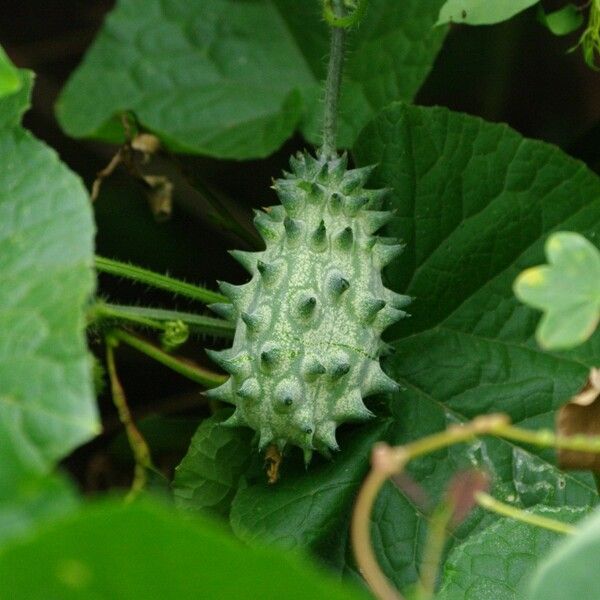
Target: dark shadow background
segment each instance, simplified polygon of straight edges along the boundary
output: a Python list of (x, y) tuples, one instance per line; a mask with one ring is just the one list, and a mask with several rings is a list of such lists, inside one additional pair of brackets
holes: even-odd
[[(490, 120), (506, 122), (524, 135), (554, 143), (596, 170), (600, 169), (600, 74), (584, 64), (580, 50), (566, 52), (577, 44), (578, 34), (555, 38), (537, 22), (534, 8), (503, 24), (490, 27), (453, 27), (432, 71), (416, 100), (418, 104), (444, 106)], [(85, 52), (114, 2), (107, 0), (49, 0), (44, 3), (4, 0), (1, 7), (0, 42), (14, 62), (37, 72), (32, 108), (25, 117), (25, 126), (58, 151), (64, 161), (90, 186), (97, 171), (104, 167), (117, 148), (92, 142), (72, 140), (62, 134), (54, 118), (53, 105), (62, 86)], [(243, 281), (243, 273), (225, 251), (244, 243), (214, 226), (192, 198), (184, 201), (176, 196), (173, 217), (167, 223), (157, 223), (149, 212), (144, 188), (121, 169), (105, 183), (96, 206), (98, 254), (126, 260), (213, 287), (216, 279)], [(180, 459), (199, 420), (211, 412), (197, 387), (133, 352), (121, 348), (118, 355), (120, 372), (130, 403), (151, 445), (155, 461), (168, 477)], [(276, 202), (269, 188), (271, 177), (285, 167), (289, 153), (305, 144), (296, 137), (268, 160), (240, 162), (181, 157), (182, 167), (198, 181), (230, 199), (243, 226), (250, 224), (251, 209)], [(110, 399), (104, 393), (100, 401), (105, 423), (105, 434), (73, 455), (66, 464), (88, 493), (129, 482), (131, 459)], [(101, 277), (100, 293), (116, 302), (144, 304), (197, 311), (199, 306), (166, 295)], [(182, 352), (200, 361), (206, 360), (198, 342), (186, 344)], [(562, 6), (565, 1), (551, 0), (543, 3), (548, 10)], [(95, 340), (93, 346), (100, 356), (103, 347)]]

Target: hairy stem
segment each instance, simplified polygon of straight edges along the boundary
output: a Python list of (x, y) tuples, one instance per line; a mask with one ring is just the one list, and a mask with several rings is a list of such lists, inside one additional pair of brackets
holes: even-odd
[[(338, 108), (341, 86), (344, 57), (345, 27), (331, 26), (330, 52), (327, 75), (325, 86), (323, 132), (322, 152), (327, 158), (335, 156), (336, 152), (337, 122)], [(340, 18), (344, 16), (344, 11), (342, 0), (330, 0), (329, 5), (335, 16)]]
[(165, 275), (159, 274), (147, 269), (100, 256), (95, 256), (95, 263), (96, 269), (101, 272), (128, 279), (170, 292), (174, 294), (184, 296), (205, 303), (230, 302), (227, 298), (220, 294), (202, 287), (169, 277)]
[(135, 424), (125, 396), (124, 390), (118, 377), (114, 357), (114, 347), (118, 342), (110, 336), (106, 337), (106, 355), (107, 369), (111, 385), (111, 390), (113, 401), (119, 415), (119, 419), (123, 425), (135, 460), (135, 467), (133, 480), (127, 499), (132, 500), (143, 490), (147, 482), (147, 470), (153, 467), (149, 448), (144, 438)]
[(225, 338), (232, 338), (236, 327), (225, 320), (184, 312), (156, 308), (121, 305), (98, 301), (90, 309), (88, 317), (91, 322), (116, 322), (121, 321), (161, 331), (166, 330), (166, 323), (180, 321), (186, 324), (191, 332)]
[(561, 521), (528, 512), (501, 502), (488, 494), (483, 492), (477, 492), (475, 495), (476, 502), (482, 507), (503, 516), (562, 534), (571, 534), (575, 532), (575, 527)]
[(132, 347), (181, 375), (205, 387), (210, 388), (220, 385), (226, 381), (227, 377), (208, 370), (188, 360), (170, 354), (140, 337), (119, 329), (116, 329), (110, 332), (110, 337), (126, 344)]

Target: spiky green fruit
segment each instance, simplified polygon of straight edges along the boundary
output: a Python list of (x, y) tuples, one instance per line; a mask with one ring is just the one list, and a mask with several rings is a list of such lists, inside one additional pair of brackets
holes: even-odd
[(235, 252), (231, 254), (253, 275), (249, 283), (239, 286), (221, 283), (221, 290), (232, 302), (231, 306), (221, 304), (214, 307), (219, 314), (236, 322), (237, 326), (232, 349), (210, 353), (214, 360), (232, 376), (225, 384), (210, 392), (211, 396), (235, 405), (236, 409), (228, 424), (249, 426), (258, 432), (260, 449), (274, 442), (281, 450), (289, 444), (301, 447), (308, 462), (314, 449), (324, 454), (337, 447), (335, 432), (339, 423), (366, 419), (372, 416), (362, 399), (370, 394), (393, 391), (398, 385), (381, 370), (379, 356), (388, 348), (381, 340), (381, 334), (389, 325), (406, 315), (402, 310), (411, 299), (384, 288), (380, 270), (403, 250), (397, 242), (373, 234), (392, 217), (391, 212), (380, 210), (385, 191), (364, 189), (371, 168), (348, 170), (346, 156), (330, 159), (299, 154), (291, 160), (292, 172), (273, 184), (282, 204), (257, 213), (255, 223), (267, 249), (257, 253)]

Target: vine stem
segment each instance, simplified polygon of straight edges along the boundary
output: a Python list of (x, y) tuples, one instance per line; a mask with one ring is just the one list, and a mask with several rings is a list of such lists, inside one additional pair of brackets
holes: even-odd
[(558, 520), (534, 514), (506, 504), (496, 499), (484, 492), (476, 492), (475, 499), (478, 505), (490, 511), (528, 524), (546, 529), (563, 534), (571, 534), (575, 532), (576, 528), (571, 525)]
[(120, 329), (115, 329), (108, 334), (111, 339), (124, 343), (139, 351), (158, 362), (185, 377), (205, 387), (210, 388), (220, 385), (226, 381), (227, 377), (213, 372), (203, 368), (192, 362), (179, 357), (175, 357), (140, 337)]
[[(354, 553), (358, 566), (368, 584), (376, 596), (381, 600), (404, 600), (403, 596), (390, 584), (379, 565), (371, 543), (370, 520), (373, 507), (380, 490), (389, 477), (400, 474), (410, 460), (454, 444), (464, 442), (486, 434), (541, 447), (551, 447), (590, 452), (600, 453), (600, 437), (576, 436), (559, 436), (548, 430), (532, 431), (511, 426), (509, 416), (502, 414), (481, 415), (465, 424), (451, 426), (445, 431), (431, 435), (403, 446), (391, 447), (384, 443), (375, 444), (371, 458), (371, 469), (358, 493), (351, 525), (351, 536)], [(531, 514), (514, 507), (509, 507), (512, 518), (516, 512), (521, 513), (521, 519), (539, 526), (548, 526), (547, 520), (533, 522)], [(488, 508), (501, 509), (501, 502), (488, 503)]]
[(156, 273), (150, 270), (137, 266), (100, 256), (95, 256), (95, 266), (98, 271), (112, 275), (125, 278), (157, 288), (165, 290), (174, 294), (184, 296), (205, 303), (209, 303), (230, 302), (225, 296), (211, 290), (164, 275)]
[(161, 331), (165, 331), (167, 323), (180, 321), (186, 324), (192, 332), (211, 335), (218, 337), (229, 338), (233, 337), (235, 326), (224, 320), (191, 313), (156, 308), (122, 305), (98, 301), (89, 308), (88, 316), (89, 322), (116, 321), (121, 321)]
[(153, 468), (150, 451), (146, 441), (137, 427), (134, 421), (126, 399), (125, 393), (117, 373), (114, 355), (114, 349), (118, 343), (115, 338), (109, 335), (105, 338), (106, 346), (106, 355), (107, 369), (111, 385), (111, 392), (114, 404), (117, 409), (119, 420), (123, 424), (135, 461), (134, 475), (131, 488), (126, 500), (133, 500), (144, 488), (147, 482), (147, 470)]
[(422, 565), (420, 581), (416, 591), (415, 600), (431, 600), (434, 596), (439, 567), (448, 535), (448, 530), (454, 511), (454, 506), (444, 503), (437, 508), (430, 520), (427, 535), (427, 539), (421, 565)]
[[(344, 45), (346, 33), (345, 26), (332, 25), (331, 29), (330, 48), (329, 60), (325, 88), (322, 153), (327, 158), (335, 157), (336, 152), (337, 124), (338, 107), (341, 87), (344, 57)], [(328, 0), (325, 4), (325, 15), (329, 9), (333, 16), (340, 18), (344, 18), (344, 11), (342, 0)]]

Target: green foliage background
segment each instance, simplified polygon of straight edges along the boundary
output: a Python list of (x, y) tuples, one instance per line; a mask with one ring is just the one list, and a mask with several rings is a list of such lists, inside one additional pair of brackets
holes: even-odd
[[(463, 4), (409, 0), (371, 0), (366, 20), (349, 36), (349, 54), (342, 95), (340, 141), (358, 165), (377, 164), (371, 186), (391, 188), (390, 205), (397, 213), (386, 233), (405, 239), (407, 251), (385, 272), (389, 288), (415, 296), (411, 316), (386, 334), (394, 352), (385, 361), (386, 372), (404, 386), (401, 392), (372, 401), (378, 418), (367, 425), (342, 427), (339, 453), (330, 461), (318, 459), (306, 470), (299, 455), (286, 457), (279, 484), (268, 486), (248, 430), (221, 428), (227, 410), (202, 421), (168, 491), (162, 483), (162, 503), (145, 497), (128, 506), (119, 499), (85, 503), (58, 463), (100, 432), (85, 333), (87, 310), (94, 294), (92, 210), (83, 183), (49, 149), (20, 125), (34, 79), (0, 54), (0, 423), (0, 579), (13, 597), (193, 597), (226, 593), (254, 597), (366, 597), (347, 539), (350, 514), (375, 441), (403, 444), (482, 414), (501, 411), (524, 428), (553, 427), (554, 411), (581, 387), (589, 368), (598, 363), (598, 336), (569, 351), (545, 352), (535, 341), (538, 313), (517, 301), (511, 287), (520, 271), (542, 262), (545, 238), (560, 229), (575, 232), (594, 242), (600, 233), (600, 179), (589, 167), (552, 145), (525, 138), (510, 127), (446, 109), (410, 105), (432, 67), (448, 29), (434, 24), (448, 21)], [(214, 0), (194, 4), (180, 0), (120, 0), (57, 101), (56, 118), (69, 137), (122, 142), (121, 113), (131, 113), (142, 128), (157, 135), (169, 151), (218, 159), (266, 158), (296, 133), (295, 144), (318, 144), (327, 37), (318, 2)], [(548, 598), (580, 584), (581, 600), (593, 586), (576, 565), (599, 552), (591, 534), (576, 536), (543, 563), (556, 537), (476, 509), (450, 537), (439, 598)], [(493, 495), (511, 505), (575, 522), (596, 504), (598, 495), (591, 474), (560, 472), (553, 453), (486, 437), (424, 457), (409, 465), (409, 474), (434, 504), (441, 498), (451, 475), (464, 468), (481, 467), (491, 475)], [(373, 541), (382, 568), (398, 588), (407, 589), (418, 580), (429, 512), (390, 482), (377, 501), (372, 524)], [(158, 235), (138, 208), (132, 223), (123, 218), (115, 226), (136, 229), (132, 247), (168, 239), (191, 240), (194, 234), (167, 224)], [(497, 22), (513, 15), (498, 4), (481, 18), (467, 6), (470, 22)], [(279, 550), (310, 554), (329, 574)], [(175, 266), (190, 260), (181, 247), (172, 254)], [(527, 580), (538, 562), (543, 566), (526, 593)], [(574, 575), (563, 584), (552, 578), (563, 570)], [(258, 163), (239, 164), (240, 179)]]

